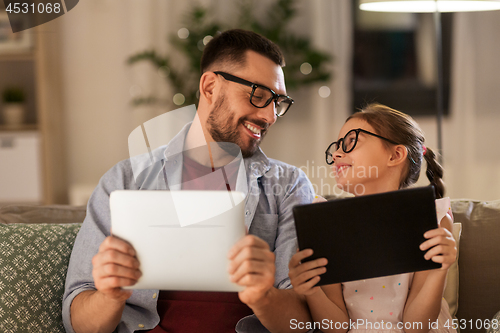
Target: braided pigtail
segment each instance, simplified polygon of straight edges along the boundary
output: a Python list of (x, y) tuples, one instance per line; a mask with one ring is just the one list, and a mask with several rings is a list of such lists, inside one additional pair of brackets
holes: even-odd
[(438, 162), (436, 158), (436, 154), (429, 148), (425, 148), (424, 155), (427, 165), (426, 175), (430, 182), (434, 187), (437, 200), (444, 197), (445, 189), (444, 183), (442, 179), (443, 175), (443, 168)]
[[(399, 188), (406, 188), (416, 183), (420, 175), (423, 164), (423, 159), (425, 159), (427, 166), (427, 176), (433, 186), (434, 186), (436, 198), (443, 198), (445, 191), (445, 187), (442, 179), (443, 175), (443, 167), (437, 162), (435, 153), (424, 146), (425, 138), (423, 132), (413, 118), (408, 115), (380, 104), (375, 104), (368, 105), (359, 112), (355, 113), (348, 118), (346, 122), (352, 119), (362, 119), (372, 126), (377, 134), (405, 146), (408, 152), (408, 158), (401, 175)], [(384, 142), (388, 149), (392, 148), (393, 143)]]

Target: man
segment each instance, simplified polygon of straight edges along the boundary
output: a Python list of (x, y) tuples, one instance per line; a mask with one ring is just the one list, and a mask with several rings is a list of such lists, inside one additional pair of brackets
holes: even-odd
[[(268, 159), (259, 148), (260, 142), (279, 115), (283, 115), (293, 102), (286, 94), (283, 72), (283, 58), (278, 46), (256, 33), (240, 30), (229, 30), (216, 37), (206, 46), (201, 63), (200, 97), (197, 115), (193, 124), (186, 127), (165, 147), (153, 153), (161, 157), (160, 172), (156, 169), (134, 178), (130, 160), (122, 161), (104, 175), (89, 202), (87, 216), (77, 237), (69, 265), (63, 304), (63, 318), (67, 332), (129, 332), (154, 329), (150, 332), (191, 331), (222, 332), (222, 327), (184, 328), (201, 318), (208, 318), (207, 312), (213, 311), (213, 307), (203, 307), (203, 300), (197, 303), (195, 309), (189, 308), (190, 321), (177, 324), (185, 310), (181, 304), (190, 303), (191, 299), (164, 291), (145, 290), (127, 291), (121, 288), (135, 283), (141, 274), (134, 249), (126, 242), (110, 235), (109, 194), (115, 189), (142, 189), (159, 175), (165, 175), (163, 182), (172, 175), (182, 173), (183, 190), (195, 182), (202, 168), (214, 170), (220, 166), (218, 162), (230, 159), (224, 149), (213, 148), (209, 155), (195, 153), (201, 139), (206, 141), (207, 147), (217, 147), (216, 141), (237, 144), (243, 156), (249, 193), (245, 206), (245, 221), (250, 233), (235, 245), (228, 255), (230, 262), (229, 273), (232, 281), (246, 288), (237, 295), (249, 311), (231, 305), (224, 307), (229, 312), (219, 313), (217, 325), (228, 316), (249, 315), (237, 322), (236, 332), (276, 332), (291, 331), (290, 319), (305, 322), (310, 319), (305, 303), (292, 291), (288, 275), (288, 263), (296, 248), (292, 211), (294, 205), (313, 202), (312, 186), (301, 170), (278, 161)], [(175, 157), (169, 156), (169, 151), (182, 146), (185, 153)], [(217, 306), (220, 302), (219, 295), (210, 301)], [(175, 327), (168, 326), (173, 322)]]

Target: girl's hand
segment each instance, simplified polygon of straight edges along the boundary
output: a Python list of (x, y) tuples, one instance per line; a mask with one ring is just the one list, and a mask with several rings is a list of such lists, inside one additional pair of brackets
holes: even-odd
[(447, 229), (443, 227), (439, 227), (439, 228), (427, 231), (423, 236), (429, 240), (424, 242), (420, 245), (420, 249), (424, 251), (428, 250), (424, 256), (426, 260), (431, 260), (437, 263), (442, 263), (442, 268), (440, 269), (447, 270), (455, 262), (456, 258), (457, 251), (456, 247), (456, 243), (451, 232)]
[(326, 268), (324, 267), (327, 263), (327, 258), (322, 258), (302, 263), (300, 261), (314, 254), (312, 249), (306, 249), (296, 253), (291, 259), (289, 265), (289, 276), (293, 287), (296, 293), (303, 295), (312, 295), (320, 288), (315, 286), (320, 280), (319, 275), (326, 272)]

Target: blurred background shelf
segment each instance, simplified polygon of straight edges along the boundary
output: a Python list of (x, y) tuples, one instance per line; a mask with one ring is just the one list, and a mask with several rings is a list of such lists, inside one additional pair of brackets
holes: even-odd
[(38, 131), (26, 130), (24, 131), (12, 131), (0, 132), (0, 182), (1, 186), (0, 191), (0, 203), (4, 203), (13, 202), (30, 204), (35, 203), (41, 204), (43, 202), (42, 183), (42, 173), (40, 135)]
[(22, 124), (22, 125), (14, 127), (5, 125), (0, 125), (0, 133), (5, 132), (16, 132), (33, 131), (37, 131), (38, 129), (38, 125), (36, 124)]
[[(62, 117), (62, 89), (60, 63), (61, 59), (58, 34), (60, 30), (58, 19), (46, 24), (13, 34), (3, 28), (0, 45), (0, 93), (11, 87), (20, 88), (24, 95), (24, 122), (17, 126), (6, 125), (6, 117), (2, 112), (5, 108), (6, 103), (2, 97), (0, 101), (0, 206), (13, 202), (17, 203), (36, 204), (67, 203), (67, 195)], [(0, 5), (0, 17), (3, 11)]]
[(32, 52), (30, 53), (3, 53), (5, 54), (0, 53), (0, 61), (4, 62), (5, 61), (16, 61), (14, 62), (21, 61), (34, 61), (35, 57), (33, 53)]

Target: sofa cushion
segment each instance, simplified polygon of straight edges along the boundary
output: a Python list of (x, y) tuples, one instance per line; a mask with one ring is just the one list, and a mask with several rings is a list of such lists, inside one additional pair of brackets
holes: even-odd
[[(460, 299), (457, 314), (457, 318), (467, 321), (490, 320), (500, 308), (500, 289), (498, 285), (500, 278), (500, 243), (499, 239), (500, 231), (500, 200), (486, 202), (466, 200), (452, 200), (452, 209), (454, 216), (454, 221), (462, 223), (462, 233), (460, 243), (459, 276)], [(468, 327), (467, 332), (484, 332), (484, 328)]]
[(0, 224), (0, 332), (8, 333), (13, 332), (65, 332), (62, 321), (62, 299), (68, 263), (75, 238), (80, 228), (81, 223), (69, 223), (65, 224)]

